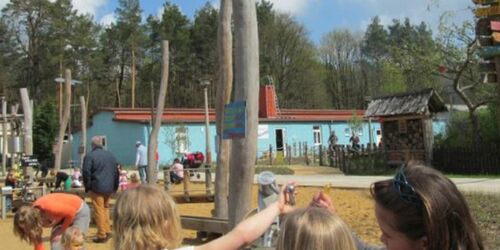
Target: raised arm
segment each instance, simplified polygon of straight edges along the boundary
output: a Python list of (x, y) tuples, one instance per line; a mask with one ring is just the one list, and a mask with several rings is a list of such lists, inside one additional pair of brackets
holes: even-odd
[(287, 205), (288, 197), (285, 191), (286, 185), (283, 185), (281, 189), (279, 201), (273, 203), (263, 210), (255, 215), (242, 221), (231, 231), (227, 234), (217, 239), (203, 245), (194, 247), (195, 250), (233, 250), (238, 249), (254, 241), (264, 233), (274, 221), (276, 217), (283, 213), (286, 213), (294, 209), (291, 206)]

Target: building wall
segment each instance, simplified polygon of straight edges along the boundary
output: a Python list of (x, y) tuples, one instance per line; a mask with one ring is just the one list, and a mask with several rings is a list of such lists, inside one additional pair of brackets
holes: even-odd
[[(91, 141), (92, 137), (98, 135), (106, 137), (106, 148), (116, 157), (118, 162), (127, 165), (133, 164), (135, 160), (135, 142), (140, 141), (145, 142), (147, 137), (148, 132), (147, 127), (140, 123), (118, 122), (113, 121), (113, 112), (98, 112), (92, 119), (93, 125), (87, 128), (87, 141), (86, 145), (88, 153), (91, 149)], [(76, 162), (76, 166), (80, 166), (80, 158), (78, 152), (81, 136), (81, 132), (73, 133), (73, 139), (72, 148), (73, 153), (72, 157)]]
[[(319, 126), (321, 133), (321, 142), (324, 146), (328, 146), (328, 139), (330, 135), (330, 130), (335, 131), (338, 138), (338, 144), (348, 145), (351, 133), (347, 122), (288, 122), (263, 122), (260, 124), (258, 144), (257, 157), (260, 157), (268, 152), (270, 143), (276, 151), (276, 129), (283, 129), (285, 134), (283, 143), (293, 146), (295, 143), (298, 150), (298, 142), (306, 142), (309, 148), (318, 146), (314, 144), (313, 126)], [(147, 146), (150, 126), (144, 123), (122, 122), (113, 121), (113, 112), (100, 112), (93, 117), (93, 126), (88, 128), (87, 137), (87, 148), (90, 149), (90, 141), (93, 135), (104, 135), (107, 139), (107, 149), (115, 155), (118, 161), (125, 165), (133, 165), (135, 162), (135, 142), (139, 140), (143, 142)], [(161, 127), (158, 140), (158, 150), (160, 158), (160, 166), (171, 164), (172, 160), (177, 157), (181, 157), (183, 153), (171, 149), (176, 136), (176, 128), (183, 127), (187, 128), (188, 142), (188, 152), (200, 151), (205, 153), (205, 128), (204, 123), (177, 123), (175, 124), (165, 124)], [(212, 156), (213, 161), (216, 161), (217, 150), (216, 145), (216, 134), (215, 123), (210, 123), (210, 132)], [(79, 132), (74, 134), (73, 151), (73, 158), (79, 165), (79, 159), (78, 150), (81, 134)], [(369, 141), (369, 133), (368, 122), (364, 122), (362, 131), (359, 137), (362, 144), (367, 144)], [(436, 120), (433, 124), (433, 134), (443, 133), (445, 128), (445, 122)], [(380, 130), (380, 125), (378, 121), (373, 120), (372, 125), (372, 130), (374, 143), (378, 143), (376, 130)]]

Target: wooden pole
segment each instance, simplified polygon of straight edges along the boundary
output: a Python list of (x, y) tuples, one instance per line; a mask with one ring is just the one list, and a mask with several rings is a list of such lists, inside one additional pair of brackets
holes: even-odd
[[(158, 138), (159, 131), (161, 126), (164, 107), (166, 97), (167, 93), (168, 82), (169, 58), (169, 45), (168, 41), (163, 41), (162, 46), (162, 72), (160, 90), (158, 98), (157, 106), (155, 114), (154, 124), (149, 138), (148, 153), (148, 182), (151, 184), (156, 184), (157, 180), (157, 173), (156, 164), (157, 166), (155, 155), (157, 150)], [(185, 177), (188, 178), (188, 176)]]
[[(16, 130), (17, 130), (17, 125), (15, 120), (11, 120), (10, 123), (10, 134), (11, 140), (15, 140), (14, 139), (18, 134)], [(15, 150), (14, 145), (11, 146), (13, 146), (11, 150), (11, 168), (14, 169), (16, 164), (16, 154)], [(11, 114), (12, 116), (16, 116), (17, 114), (17, 105), (13, 104), (15, 105), (11, 105)]]
[[(23, 108), (24, 118), (24, 127), (23, 125), (24, 133), (23, 137), (24, 141), (24, 154), (28, 156), (33, 156), (33, 135), (32, 131), (33, 121), (33, 115), (32, 106), (29, 97), (28, 92), (26, 88), (21, 88), (20, 91), (21, 99)], [(29, 177), (30, 183), (33, 179), (33, 174), (32, 167), (25, 167), (23, 170), (24, 175)]]
[(80, 96), (81, 116), (81, 128), (80, 149), (79, 151), (80, 155), (80, 168), (84, 167), (83, 166), (83, 160), (86, 153), (87, 132), (87, 108), (85, 98), (84, 96)]
[(259, 54), (257, 22), (255, 2), (246, 0), (233, 0), (235, 40), (235, 92), (234, 96), (236, 101), (245, 101), (247, 114), (246, 121), (246, 138), (240, 139), (233, 139), (232, 146), (230, 164), (230, 173), (229, 212), (229, 223), (230, 227), (234, 227), (238, 222), (242, 221), (245, 215), (251, 210), (252, 190), (255, 169), (254, 169), (257, 147), (258, 110), (259, 78)]
[(8, 142), (7, 127), (7, 123), (8, 125), (7, 118), (7, 100), (6, 102), (4, 98), (2, 101), (2, 116), (3, 120), (2, 129), (2, 140), (3, 138), (2, 145), (2, 170), (3, 176), (6, 176), (6, 172), (7, 152)]
[[(66, 129), (68, 125), (70, 113), (71, 97), (71, 70), (67, 69), (65, 71), (64, 98), (64, 102), (63, 117), (62, 122), (60, 126), (58, 134), (58, 138), (55, 153), (54, 172), (57, 172), (61, 168), (62, 164), (62, 158), (63, 142)], [(69, 140), (69, 135), (68, 138)]]
[(233, 84), (233, 69), (232, 50), (233, 48), (231, 26), (232, 6), (232, 0), (221, 0), (220, 6), (217, 44), (218, 42), (219, 79), (217, 87), (216, 106), (216, 118), (218, 150), (217, 155), (217, 162), (215, 180), (215, 217), (228, 219), (228, 188), (229, 168), (230, 146), (231, 140), (222, 140), (223, 132), (224, 110), (224, 105), (230, 103)]

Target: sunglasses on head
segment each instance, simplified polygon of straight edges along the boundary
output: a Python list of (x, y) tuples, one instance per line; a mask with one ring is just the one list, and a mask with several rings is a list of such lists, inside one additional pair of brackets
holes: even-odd
[(401, 166), (398, 172), (395, 176), (393, 182), (393, 186), (403, 200), (414, 204), (420, 206), (418, 207), (423, 207), (423, 203), (421, 199), (409, 182), (408, 182), (404, 173), (404, 166), (405, 165)]

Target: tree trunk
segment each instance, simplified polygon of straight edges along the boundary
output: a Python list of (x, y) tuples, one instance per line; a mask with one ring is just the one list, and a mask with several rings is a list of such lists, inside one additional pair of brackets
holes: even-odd
[(482, 138), (480, 129), (480, 125), (477, 117), (475, 113), (475, 110), (477, 110), (473, 108), (469, 108), (469, 118), (471, 122), (472, 128), (472, 134), (473, 144), (476, 146), (480, 145), (482, 142)]
[(118, 77), (116, 80), (116, 105), (117, 107), (121, 107), (121, 103), (120, 90), (120, 85)]
[(83, 160), (86, 153), (87, 132), (87, 108), (84, 96), (80, 96), (81, 116), (81, 128), (80, 149), (79, 151), (80, 155), (80, 168), (84, 167), (83, 166)]
[(7, 155), (7, 151), (8, 143), (7, 145), (8, 140), (7, 131), (7, 123), (8, 125), (7, 116), (7, 101), (5, 101), (5, 98), (2, 98), (2, 123), (3, 121), (2, 128), (2, 170), (3, 176), (6, 176), (6, 169)]
[(230, 177), (229, 181), (230, 185), (229, 200), (229, 221), (231, 228), (240, 222), (251, 208), (251, 193), (254, 176), (254, 165), (256, 157), (257, 143), (258, 111), (259, 75), (259, 54), (257, 24), (255, 2), (246, 0), (233, 0), (235, 40), (235, 101), (245, 101), (247, 109), (246, 124), (246, 138), (233, 140), (230, 161)]
[(131, 107), (134, 108), (135, 108), (135, 95), (136, 77), (135, 58), (135, 50), (133, 47), (132, 51), (131, 74)]
[[(24, 120), (24, 127), (23, 125), (24, 133), (24, 154), (28, 156), (33, 155), (33, 135), (32, 131), (33, 121), (33, 113), (27, 89), (22, 87), (20, 90), (21, 99), (23, 108)], [(32, 181), (33, 178), (32, 173), (32, 167), (25, 167), (23, 172), (25, 176), (29, 176), (29, 180)]]
[[(161, 82), (156, 111), (154, 123), (150, 136), (149, 140), (148, 151), (148, 182), (151, 184), (156, 184), (157, 180), (157, 175), (156, 162), (155, 155), (157, 150), (158, 136), (162, 121), (162, 117), (164, 108), (165, 100), (167, 93), (168, 81), (169, 59), (169, 45), (168, 41), (163, 41), (162, 62), (162, 71)], [(190, 176), (186, 176), (187, 179)]]
[(228, 191), (230, 140), (222, 140), (224, 115), (224, 105), (230, 102), (233, 82), (232, 43), (231, 23), (232, 7), (232, 0), (222, 0), (220, 8), (218, 36), (218, 43), (219, 79), (217, 87), (216, 106), (216, 115), (217, 137), (219, 147), (217, 158), (217, 163), (215, 185), (215, 217), (220, 218), (228, 218)]
[[(55, 161), (54, 172), (58, 173), (56, 172), (61, 168), (62, 162), (62, 153), (64, 136), (66, 129), (68, 125), (70, 115), (71, 95), (71, 71), (67, 68), (65, 72), (64, 95), (64, 102), (63, 117), (62, 122), (59, 129), (58, 137), (55, 155)], [(69, 135), (68, 138), (69, 140)]]

